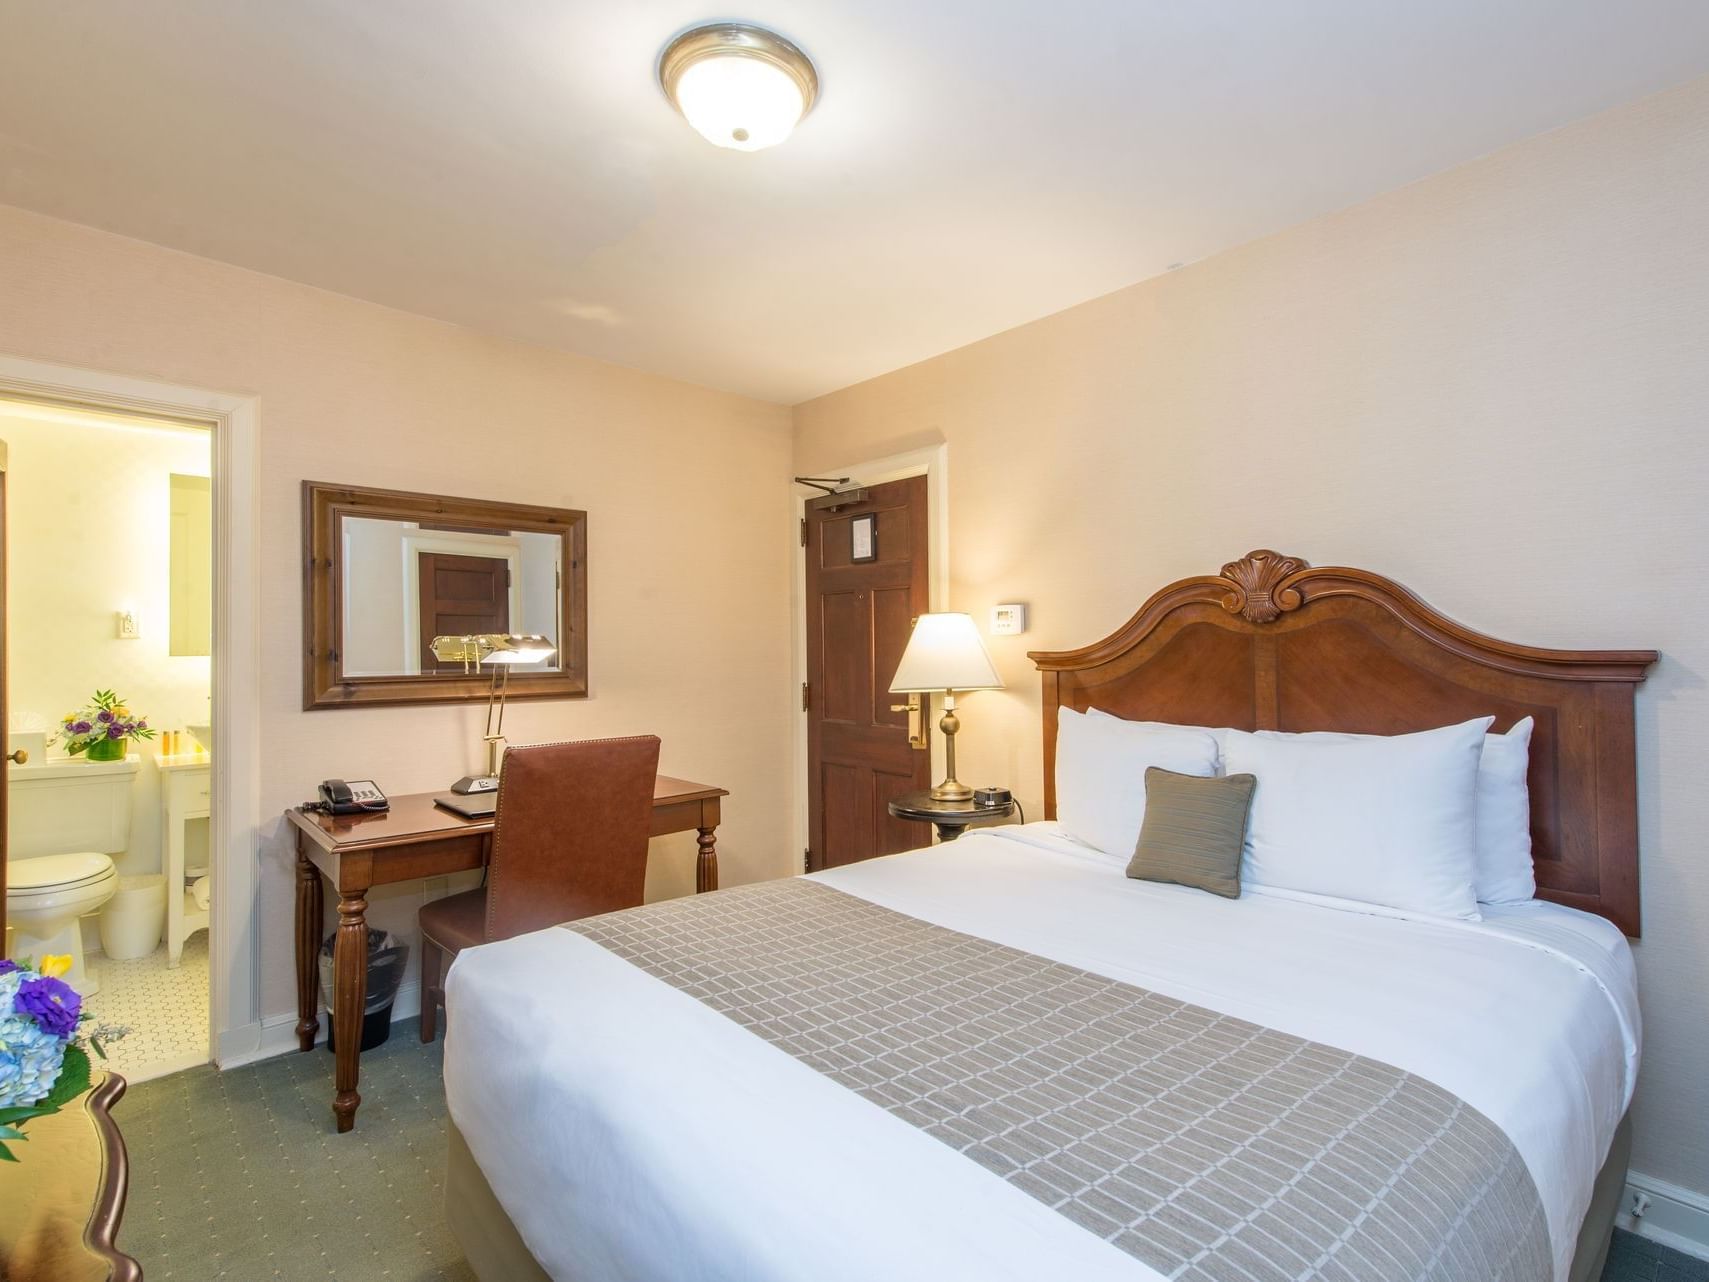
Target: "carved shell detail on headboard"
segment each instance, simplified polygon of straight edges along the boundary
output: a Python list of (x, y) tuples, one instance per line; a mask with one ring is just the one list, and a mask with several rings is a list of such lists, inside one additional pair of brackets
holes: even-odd
[(1233, 585), (1233, 590), (1223, 598), (1223, 608), (1256, 624), (1273, 623), (1283, 612), (1297, 609), (1303, 602), (1303, 596), (1296, 588), (1280, 586), (1287, 578), (1310, 567), (1304, 560), (1259, 548), (1223, 566), (1219, 574)]

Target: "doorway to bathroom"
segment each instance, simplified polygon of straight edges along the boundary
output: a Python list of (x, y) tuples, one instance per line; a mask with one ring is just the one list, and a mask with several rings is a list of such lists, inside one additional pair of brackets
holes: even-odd
[(60, 956), (94, 1021), (109, 1030), (106, 1066), (135, 1082), (201, 1064), (211, 1057), (209, 924), (215, 889), (213, 767), (214, 531), (212, 425), (28, 398), (0, 396), (0, 438), (7, 448), (7, 805), (6, 910), (8, 956)]

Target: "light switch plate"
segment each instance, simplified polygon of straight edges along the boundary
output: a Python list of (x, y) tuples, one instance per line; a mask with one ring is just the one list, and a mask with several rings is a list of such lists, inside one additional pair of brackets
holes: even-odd
[(1019, 603), (1008, 603), (994, 606), (991, 611), (989, 632), (994, 636), (1013, 636), (1025, 633), (1027, 625), (1027, 606)]

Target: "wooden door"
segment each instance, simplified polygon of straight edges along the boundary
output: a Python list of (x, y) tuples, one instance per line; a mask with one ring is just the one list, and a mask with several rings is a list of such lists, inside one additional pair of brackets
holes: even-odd
[(435, 636), (460, 636), (509, 632), (509, 563), (503, 558), (423, 552), (419, 554), (420, 634), (422, 672), (431, 672), (442, 666), (432, 652), (430, 643)]
[[(887, 692), (915, 617), (928, 610), (927, 479), (918, 477), (869, 487), (866, 501), (836, 510), (810, 509), (806, 525), (807, 691), (809, 794), (809, 870), (816, 870), (930, 844), (930, 830), (889, 816), (886, 805), (892, 796), (930, 786), (930, 752), (910, 746), (907, 713), (890, 710), (907, 699)], [(872, 561), (853, 560), (854, 522), (863, 516), (875, 517)]]

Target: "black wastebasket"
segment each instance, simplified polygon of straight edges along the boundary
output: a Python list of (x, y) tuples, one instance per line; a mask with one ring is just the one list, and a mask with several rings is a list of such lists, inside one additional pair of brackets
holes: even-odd
[[(409, 950), (408, 943), (399, 941), (388, 932), (369, 927), (367, 931), (367, 957), (366, 996), (360, 1049), (368, 1052), (388, 1040), (393, 1005), (403, 977)], [(333, 1005), (333, 963), (336, 932), (327, 937), (320, 952), (320, 974), (323, 1001), (329, 1013), (326, 1046), (329, 1051), (336, 1051), (330, 1012)]]

